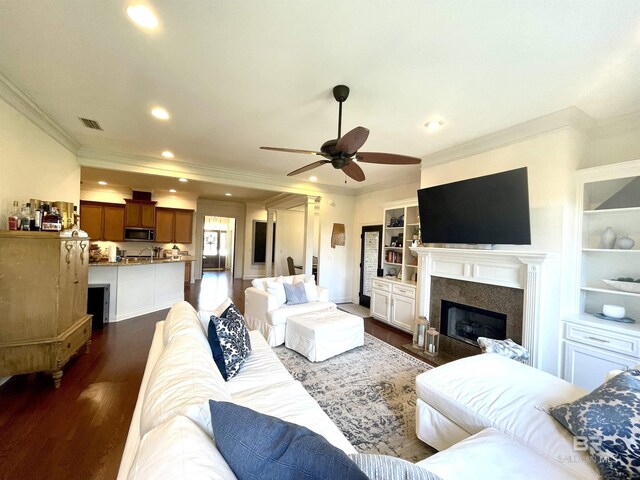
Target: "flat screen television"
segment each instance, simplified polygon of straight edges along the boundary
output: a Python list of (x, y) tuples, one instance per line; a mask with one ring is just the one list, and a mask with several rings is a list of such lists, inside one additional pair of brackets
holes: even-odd
[(527, 245), (531, 244), (528, 190), (528, 182), (527, 167), (422, 189), (418, 190), (418, 197), (421, 234), (421, 242), (426, 243), (465, 244), (500, 244)]

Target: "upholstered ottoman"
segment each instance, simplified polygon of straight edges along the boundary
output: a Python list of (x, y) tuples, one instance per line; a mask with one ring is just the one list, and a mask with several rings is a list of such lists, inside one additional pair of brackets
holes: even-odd
[(364, 323), (362, 318), (339, 310), (324, 310), (302, 314), (288, 316), (285, 335), (285, 346), (303, 355), (313, 362), (322, 361), (364, 344)]

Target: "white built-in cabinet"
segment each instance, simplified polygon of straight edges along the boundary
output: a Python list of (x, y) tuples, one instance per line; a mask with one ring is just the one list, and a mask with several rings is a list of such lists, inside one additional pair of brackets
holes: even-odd
[(409, 248), (419, 231), (417, 198), (398, 202), (383, 204), (383, 245), (381, 261), (383, 276), (372, 279), (371, 301), (370, 306), (371, 316), (412, 334), (414, 328), (416, 312), (416, 283), (418, 263), (417, 254), (413, 254)]
[[(563, 374), (565, 379), (586, 389), (592, 389), (601, 384), (605, 374), (611, 370), (631, 368), (640, 362), (640, 294), (616, 289), (603, 281), (623, 277), (640, 278), (640, 160), (581, 170), (577, 172), (577, 203), (578, 249), (574, 313), (563, 319), (562, 345), (563, 357)], [(625, 308), (627, 317), (635, 319), (638, 323), (624, 324), (598, 318), (593, 314), (602, 313), (603, 304), (619, 305)], [(602, 242), (603, 232), (609, 227), (614, 230), (619, 239), (626, 234), (636, 242), (632, 249), (621, 249), (617, 240), (613, 248), (605, 248)]]

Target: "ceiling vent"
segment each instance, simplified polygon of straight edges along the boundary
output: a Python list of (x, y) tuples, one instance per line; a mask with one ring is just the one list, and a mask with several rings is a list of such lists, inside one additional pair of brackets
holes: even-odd
[(85, 127), (98, 130), (103, 130), (97, 121), (89, 119), (79, 117), (79, 119), (83, 124)]

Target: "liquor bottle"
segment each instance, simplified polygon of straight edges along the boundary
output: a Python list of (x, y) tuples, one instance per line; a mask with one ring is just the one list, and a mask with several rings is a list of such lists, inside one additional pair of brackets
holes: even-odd
[(30, 222), (31, 218), (30, 211), (30, 203), (27, 203), (23, 205), (22, 210), (20, 221), (20, 230), (29, 231), (30, 227)]
[(8, 230), (18, 230), (19, 228), (20, 216), (20, 212), (18, 206), (18, 201), (13, 201), (13, 206), (9, 214), (8, 219)]
[(35, 231), (39, 231), (41, 228), (41, 223), (42, 215), (41, 206), (38, 206), (33, 208), (32, 213), (32, 220), (30, 226), (30, 230)]
[[(41, 229), (45, 231), (61, 231), (62, 227), (61, 218), (55, 207), (51, 207), (49, 212), (43, 216)], [(46, 204), (45, 207), (49, 207)]]
[(80, 216), (78, 212), (78, 208), (75, 204), (73, 207), (73, 225), (77, 226), (79, 229), (80, 225)]

